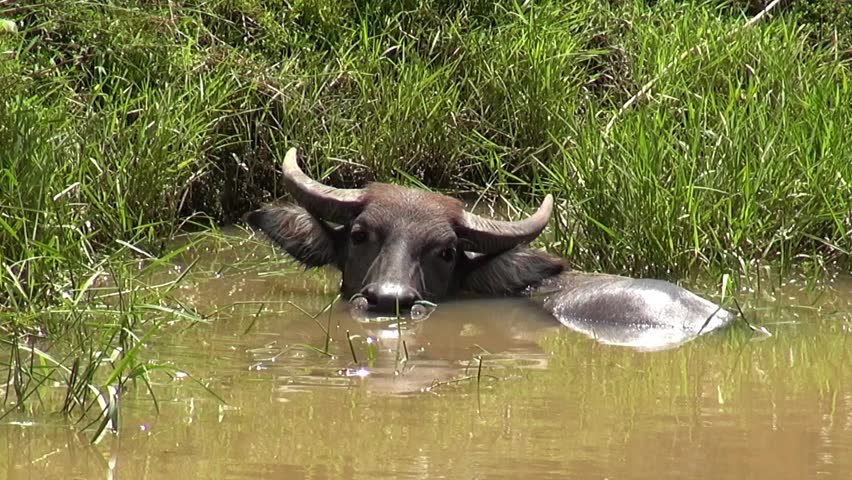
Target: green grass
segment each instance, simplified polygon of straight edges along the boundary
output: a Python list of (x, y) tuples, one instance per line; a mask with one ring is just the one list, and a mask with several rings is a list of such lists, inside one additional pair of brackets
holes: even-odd
[[(187, 217), (231, 222), (253, 206), (281, 195), (274, 171), (289, 146), (299, 146), (311, 160), (309, 171), (337, 185), (360, 185), (369, 180), (423, 183), (432, 188), (472, 191), (523, 205), (553, 191), (560, 201), (552, 248), (570, 257), (575, 267), (647, 275), (681, 275), (711, 269), (739, 272), (758, 261), (791, 265), (802, 261), (849, 266), (852, 219), (852, 143), (843, 126), (851, 124), (849, 46), (841, 36), (828, 43), (812, 41), (826, 25), (813, 9), (793, 9), (728, 37), (744, 20), (744, 12), (727, 3), (590, 3), (396, 2), (384, 5), (311, 1), (286, 6), (254, 0), (208, 2), (54, 2), (10, 4), (7, 16), (18, 21), (18, 32), (0, 35), (3, 99), (0, 111), (0, 191), (4, 301), (13, 308), (48, 303), (62, 289), (73, 289), (86, 270), (125, 241), (156, 253), (160, 241), (184, 227)], [(629, 97), (685, 51), (706, 41), (706, 45), (669, 70), (647, 95), (620, 116), (607, 136), (604, 127)]]
[[(58, 337), (98, 338), (79, 353), (105, 351), (155, 327), (165, 313), (143, 315), (136, 307), (157, 304), (159, 296), (132, 295), (119, 312), (90, 301), (90, 289), (136, 262), (168, 262), (167, 242), (178, 232), (231, 223), (249, 209), (282, 195), (276, 169), (288, 147), (298, 146), (309, 160), (309, 173), (339, 186), (361, 185), (370, 180), (392, 181), (503, 200), (515, 206), (533, 204), (547, 192), (556, 194), (559, 207), (546, 243), (580, 269), (673, 278), (708, 272), (752, 275), (762, 263), (784, 269), (803, 264), (814, 272), (852, 268), (852, 141), (846, 131), (852, 123), (850, 68), (852, 3), (817, 0), (787, 4), (765, 21), (730, 36), (754, 10), (750, 2), (539, 2), (437, 1), (369, 2), (229, 0), (204, 1), (100, 2), (47, 0), (39, 2), (2, 2), (0, 17), (17, 22), (0, 29), (0, 329), (14, 352), (26, 355), (22, 341), (38, 327)], [(622, 104), (668, 67), (649, 94), (622, 112)], [(684, 52), (706, 42), (702, 48), (668, 68)], [(144, 289), (138, 279), (126, 291)], [(51, 377), (40, 375), (29, 386)], [(88, 384), (105, 387), (89, 376)]]
[[(807, 260), (818, 262), (837, 260), (849, 266), (852, 219), (852, 145), (842, 126), (850, 124), (852, 90), (849, 63), (834, 62), (830, 51), (816, 51), (801, 39), (796, 24), (777, 21), (762, 28), (741, 32), (730, 42), (713, 42), (735, 26), (735, 22), (711, 21), (706, 12), (686, 12), (664, 29), (651, 22), (634, 26), (630, 36), (641, 51), (657, 53), (658, 58), (645, 58), (633, 65), (637, 78), (650, 79), (680, 52), (669, 47), (675, 37), (685, 49), (710, 38), (709, 46), (685, 61), (653, 89), (652, 98), (625, 114), (606, 138), (598, 129), (583, 128), (572, 139), (561, 142), (562, 158), (548, 163), (542, 183), (567, 199), (565, 230), (576, 235), (581, 261), (608, 253), (595, 267), (654, 274), (663, 269), (682, 272), (714, 265), (739, 272), (758, 260), (786, 265)], [(557, 132), (553, 139), (566, 138)]]
[[(59, 300), (40, 306), (11, 303), (12, 311), (0, 310), (0, 370), (7, 380), (0, 388), (3, 406), (0, 410), (0, 419), (17, 412), (29, 414), (58, 411), (83, 430), (90, 432), (92, 441), (99, 441), (105, 432), (118, 430), (118, 417), (126, 390), (139, 385), (150, 395), (155, 409), (160, 408), (152, 385), (152, 378), (159, 376), (189, 376), (173, 365), (148, 359), (144, 352), (148, 343), (165, 327), (180, 322), (185, 329), (209, 318), (176, 297), (176, 291), (193, 268), (193, 262), (165, 281), (157, 282), (165, 270), (174, 269), (173, 259), (196, 246), (205, 235), (197, 235), (159, 257), (128, 259), (127, 249), (139, 249), (128, 244), (88, 269), (78, 288), (58, 292)], [(17, 284), (18, 292), (8, 292), (13, 303), (25, 299), (26, 288)]]

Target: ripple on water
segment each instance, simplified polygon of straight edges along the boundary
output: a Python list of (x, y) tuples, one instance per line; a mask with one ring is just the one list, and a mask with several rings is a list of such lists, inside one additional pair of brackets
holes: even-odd
[[(128, 393), (121, 410), (122, 435), (92, 447), (59, 416), (31, 424), (25, 415), (8, 417), (0, 427), (0, 473), (8, 478), (145, 478), (606, 478), (846, 478), (852, 463), (852, 349), (848, 346), (852, 317), (852, 282), (841, 281), (810, 291), (797, 285), (741, 296), (744, 309), (755, 323), (769, 326), (774, 336), (758, 342), (743, 328), (730, 328), (670, 350), (650, 352), (604, 345), (559, 325), (528, 302), (506, 299), (442, 304), (428, 319), (399, 326), (389, 322), (361, 322), (342, 307), (312, 319), (286, 302), (293, 302), (307, 312), (320, 312), (335, 294), (327, 287), (311, 290), (311, 279), (301, 274), (262, 275), (249, 269), (239, 272), (239, 289), (228, 283), (234, 274), (226, 268), (218, 278), (198, 279), (186, 293), (200, 309), (246, 302), (203, 325), (171, 327), (149, 345), (148, 354), (186, 370), (192, 377), (172, 380), (154, 376), (161, 412), (156, 415), (146, 395)], [(228, 402), (226, 408), (191, 379), (205, 384)], [(212, 262), (232, 262), (240, 255), (220, 254)]]

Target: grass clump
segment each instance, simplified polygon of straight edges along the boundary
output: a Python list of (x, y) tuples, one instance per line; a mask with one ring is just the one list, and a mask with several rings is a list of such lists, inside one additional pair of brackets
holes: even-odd
[[(153, 401), (154, 409), (160, 409), (152, 384), (158, 374), (173, 378), (183, 378), (189, 376), (172, 365), (146, 359), (144, 351), (148, 342), (166, 326), (182, 320), (189, 324), (206, 321), (205, 317), (172, 295), (192, 268), (192, 263), (180, 274), (163, 283), (152, 285), (152, 275), (168, 267), (169, 259), (195, 245), (198, 241), (191, 241), (161, 257), (143, 261), (122, 262), (119, 258), (124, 252), (120, 250), (108, 261), (92, 267), (93, 272), (76, 290), (63, 292), (61, 303), (36, 309), (21, 306), (14, 312), (0, 311), (0, 350), (3, 354), (0, 364), (7, 380), (0, 388), (3, 406), (0, 410), (0, 419), (11, 416), (57, 410), (90, 436), (92, 442), (100, 441), (107, 431), (119, 431), (119, 415), (125, 394), (133, 386), (142, 386)], [(127, 244), (125, 248), (138, 248)]]
[(833, 62), (830, 50), (815, 50), (798, 35), (802, 27), (788, 19), (738, 33), (733, 41), (717, 42), (737, 23), (675, 8), (670, 17), (635, 25), (625, 41), (633, 52), (657, 52), (657, 59), (643, 54), (632, 62), (636, 78), (652, 79), (681, 52), (665, 48), (677, 37), (685, 49), (711, 38), (705, 47), (673, 69), (641, 105), (623, 114), (608, 137), (588, 128), (562, 143), (563, 159), (549, 162), (545, 184), (564, 193), (574, 207), (563, 225), (579, 239), (581, 258), (598, 259), (602, 250), (609, 253), (597, 262), (600, 268), (658, 274), (661, 269), (682, 272), (717, 264), (740, 272), (756, 261), (776, 262), (785, 267), (802, 260), (848, 264), (852, 245), (849, 231), (852, 224), (852, 144), (842, 130), (852, 119), (849, 63)]

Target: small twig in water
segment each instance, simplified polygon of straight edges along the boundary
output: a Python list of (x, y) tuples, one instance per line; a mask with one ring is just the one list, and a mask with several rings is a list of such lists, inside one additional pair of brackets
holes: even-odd
[(482, 368), (482, 364), (483, 364), (481, 355), (476, 357), (478, 362), (478, 366), (476, 379), (477, 383), (477, 414), (481, 414), (481, 384)]
[(351, 339), (350, 333), (347, 329), (346, 334), (351, 353), (353, 360), (354, 363), (357, 364), (359, 363), (355, 352), (354, 346)]
[(760, 326), (755, 326), (753, 323), (749, 322), (742, 309), (739, 303), (736, 299), (733, 299), (739, 313), (739, 314), (743, 321), (748, 327), (748, 328), (754, 332), (758, 332), (767, 336), (773, 335), (764, 327)]
[(264, 307), (265, 307), (265, 303), (261, 303), (261, 304), (256, 312), (253, 317), (252, 320), (248, 326), (244, 331), (243, 334), (247, 334), (251, 331)]
[[(323, 352), (324, 351), (327, 355), (329, 352), (331, 337), (330, 333), (332, 314), (332, 309), (329, 308), (328, 311), (327, 324), (325, 330), (325, 339)], [(335, 298), (335, 302), (340, 298), (340, 294)]]
[(697, 333), (696, 336), (700, 336), (706, 327), (712, 319), (722, 308), (721, 306), (718, 306), (716, 310), (711, 313), (705, 321)]
[[(475, 379), (475, 376), (465, 376), (460, 378), (444, 381), (435, 382), (430, 385), (423, 390), (427, 392), (439, 387), (462, 382)], [(488, 378), (495, 380), (499, 379), (495, 376), (486, 374), (481, 377)]]

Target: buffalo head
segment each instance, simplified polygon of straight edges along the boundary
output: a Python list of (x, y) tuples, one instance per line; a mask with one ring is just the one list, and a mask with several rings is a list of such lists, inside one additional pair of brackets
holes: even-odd
[(299, 205), (269, 206), (248, 213), (246, 219), (250, 225), (261, 230), (295, 259), (307, 267), (334, 265), (342, 272), (341, 292), (345, 297), (364, 296), (372, 309), (389, 310), (408, 307), (420, 300), (434, 301), (464, 292), (492, 295), (517, 294), (564, 270), (562, 260), (526, 247), (544, 229), (551, 215), (553, 202), (549, 194), (536, 213), (521, 221), (500, 221), (481, 217), (466, 211), (460, 201), (440, 194), (388, 184), (374, 183), (363, 189), (339, 189), (320, 184), (304, 174), (298, 165), (296, 149), (287, 152), (283, 165), (285, 186)]

